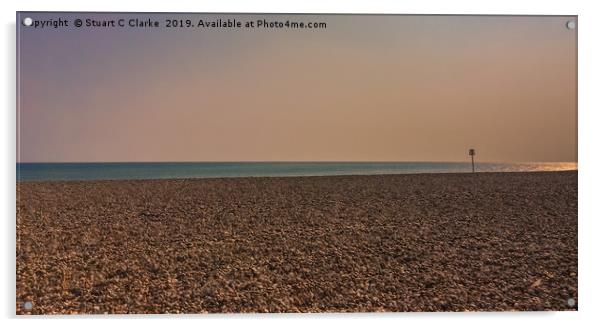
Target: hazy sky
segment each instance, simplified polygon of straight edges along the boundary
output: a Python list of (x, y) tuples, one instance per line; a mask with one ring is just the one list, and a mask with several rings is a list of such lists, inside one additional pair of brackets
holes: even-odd
[(565, 25), (576, 17), (295, 15), (289, 16), (217, 15), (52, 14), (24, 14), (38, 20), (61, 17), (109, 19), (154, 17), (163, 24), (165, 18), (200, 19), (279, 20), (327, 22), (327, 29), (299, 30), (284, 29), (106, 28), (56, 28), (36, 29), (18, 24), (19, 99), (18, 155), (21, 162), (93, 161), (466, 161), (469, 147), (475, 147), (480, 161), (577, 161), (576, 32)]

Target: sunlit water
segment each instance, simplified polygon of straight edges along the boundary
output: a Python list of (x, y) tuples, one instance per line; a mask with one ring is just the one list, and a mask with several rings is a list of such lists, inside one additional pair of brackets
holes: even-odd
[[(113, 180), (138, 179), (193, 178), (242, 177), (295, 176), (365, 175), (388, 174), (443, 173), (465, 173), (473, 171), (470, 163), (456, 162), (274, 162), (212, 163), (205, 162), (201, 163), (17, 163), (17, 181), (75, 180)], [(477, 172), (515, 172), (577, 170), (577, 163), (555, 163), (476, 163)]]

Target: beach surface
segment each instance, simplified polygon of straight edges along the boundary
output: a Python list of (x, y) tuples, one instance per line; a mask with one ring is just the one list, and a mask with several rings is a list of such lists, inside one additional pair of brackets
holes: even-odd
[(292, 177), (114, 181), (17, 182), (16, 314), (267, 312), (478, 311), (527, 310), (577, 310), (577, 171), (558, 172)]

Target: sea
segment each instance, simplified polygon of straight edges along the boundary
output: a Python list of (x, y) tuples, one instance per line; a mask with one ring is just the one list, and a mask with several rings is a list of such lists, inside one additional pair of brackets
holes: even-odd
[[(101, 180), (161, 179), (251, 177), (321, 176), (348, 175), (412, 174), (425, 173), (468, 173), (472, 172), (471, 162), (122, 162), (93, 163), (17, 163), (17, 181), (56, 181)], [(475, 163), (476, 172), (520, 172), (577, 170), (577, 162), (539, 162), (537, 163)]]

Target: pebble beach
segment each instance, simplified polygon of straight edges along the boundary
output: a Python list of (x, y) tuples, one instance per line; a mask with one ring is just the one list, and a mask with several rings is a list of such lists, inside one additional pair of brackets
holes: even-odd
[(550, 172), (290, 177), (27, 182), (17, 182), (16, 314), (223, 313), (469, 311), (507, 311), (578, 310), (577, 276), (577, 171)]

